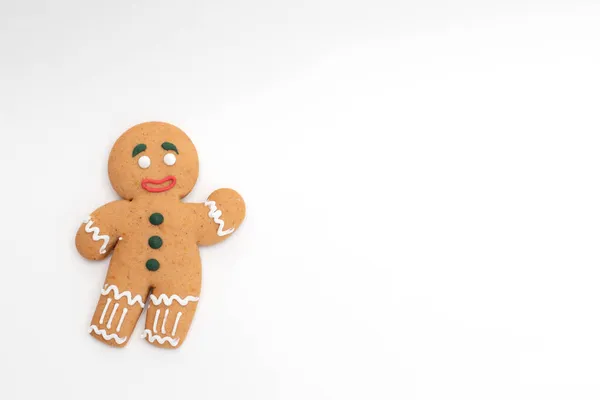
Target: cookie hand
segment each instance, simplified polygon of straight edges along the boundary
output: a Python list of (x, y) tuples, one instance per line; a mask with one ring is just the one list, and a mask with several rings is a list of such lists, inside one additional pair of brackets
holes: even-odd
[(198, 245), (211, 245), (223, 241), (233, 233), (241, 224), (245, 216), (245, 204), (243, 199), (237, 192), (232, 189), (218, 189), (212, 193), (204, 203), (193, 204), (195, 214), (198, 220), (196, 224), (197, 228)]
[(122, 200), (109, 203), (99, 208), (83, 221), (76, 235), (75, 241), (77, 249), (84, 258), (92, 260), (100, 260), (106, 258), (115, 246), (119, 238), (119, 231), (117, 227), (120, 212), (126, 205), (127, 201)]

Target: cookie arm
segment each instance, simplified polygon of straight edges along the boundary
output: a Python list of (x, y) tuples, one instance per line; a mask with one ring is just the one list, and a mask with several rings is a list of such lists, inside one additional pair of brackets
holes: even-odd
[(75, 240), (76, 246), (78, 251), (84, 258), (92, 260), (100, 260), (106, 258), (114, 248), (119, 238), (120, 233), (118, 227), (118, 221), (122, 219), (123, 214), (129, 202), (125, 200), (119, 200), (107, 204), (99, 208), (83, 221), (76, 235)]
[(244, 201), (240, 195), (235, 191), (231, 189), (218, 189), (211, 194), (205, 202), (201, 203), (190, 204), (194, 216), (196, 235), (198, 244), (202, 246), (215, 244), (224, 240), (232, 234), (241, 224), (244, 219), (246, 210)]

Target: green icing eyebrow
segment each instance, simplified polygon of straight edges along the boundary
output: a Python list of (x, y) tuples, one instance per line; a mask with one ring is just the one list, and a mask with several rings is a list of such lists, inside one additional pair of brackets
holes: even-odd
[(165, 142), (160, 146), (165, 150), (168, 150), (175, 151), (178, 155), (179, 153), (175, 145), (169, 142)]
[(147, 149), (147, 146), (144, 144), (139, 144), (135, 146), (132, 153), (132, 157), (134, 157)]

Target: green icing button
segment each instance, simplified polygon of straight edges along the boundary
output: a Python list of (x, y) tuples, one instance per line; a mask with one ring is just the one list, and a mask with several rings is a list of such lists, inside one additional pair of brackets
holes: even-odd
[(160, 266), (159, 262), (155, 259), (149, 259), (146, 263), (146, 268), (150, 271), (156, 271), (158, 270)]
[(163, 242), (160, 236), (153, 236), (149, 238), (148, 242), (149, 246), (153, 249), (158, 249), (162, 246)]
[(160, 213), (154, 213), (150, 216), (149, 220), (151, 224), (155, 225), (159, 225), (163, 223), (164, 219), (163, 215)]

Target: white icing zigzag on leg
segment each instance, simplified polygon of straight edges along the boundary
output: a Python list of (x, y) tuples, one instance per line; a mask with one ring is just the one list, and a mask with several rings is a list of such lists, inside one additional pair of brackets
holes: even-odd
[(107, 334), (107, 331), (104, 329), (100, 329), (95, 325), (91, 325), (88, 330), (89, 334), (93, 331), (97, 334), (102, 336), (105, 340), (115, 340), (116, 344), (121, 344), (125, 342), (127, 339), (127, 337), (119, 337), (118, 335), (114, 334)]
[(191, 301), (195, 302), (199, 301), (199, 297), (189, 296), (182, 298), (177, 295), (168, 296), (164, 294), (162, 294), (157, 297), (151, 293), (150, 298), (154, 305), (159, 305), (162, 301), (165, 305), (169, 306), (172, 304), (173, 300), (177, 301), (180, 305), (185, 306)]
[(103, 240), (104, 242), (100, 248), (99, 253), (102, 254), (106, 253), (106, 248), (109, 242), (110, 238), (108, 235), (100, 235), (100, 229), (97, 227), (92, 227), (93, 223), (91, 216), (88, 216), (84, 223), (86, 223), (85, 230), (88, 233), (92, 233), (92, 240), (96, 241)]
[(226, 229), (228, 230), (223, 231), (224, 221), (220, 219), (221, 215), (222, 215), (222, 211), (217, 208), (215, 202), (207, 200), (203, 203), (210, 208), (208, 215), (211, 218), (219, 225), (218, 231), (217, 232), (218, 236), (224, 236), (230, 234), (234, 231), (234, 228)]
[(119, 292), (119, 289), (115, 285), (111, 285), (106, 288), (106, 284), (105, 287), (101, 292), (102, 295), (108, 295), (112, 291), (114, 291), (114, 297), (116, 301), (123, 297), (127, 297), (127, 301), (130, 306), (134, 305), (135, 303), (139, 303), (140, 306), (144, 307), (144, 303), (141, 295), (135, 295), (134, 297), (130, 291)]
[(141, 337), (144, 338), (148, 338), (147, 340), (151, 343), (155, 342), (153, 341), (157, 341), (161, 344), (163, 344), (168, 341), (170, 345), (174, 347), (179, 343), (179, 338), (173, 338), (168, 336), (162, 337), (158, 335), (152, 335), (152, 331), (148, 329), (145, 329)]

